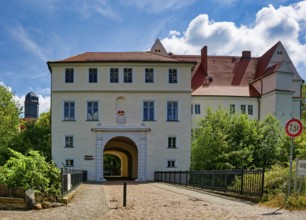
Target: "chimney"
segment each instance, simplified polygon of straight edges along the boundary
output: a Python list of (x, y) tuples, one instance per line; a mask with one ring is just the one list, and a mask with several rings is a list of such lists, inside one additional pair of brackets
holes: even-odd
[(242, 51), (242, 59), (250, 60), (251, 58), (251, 51)]
[(203, 68), (205, 74), (207, 75), (208, 70), (207, 57), (207, 46), (204, 46), (201, 50), (201, 64)]

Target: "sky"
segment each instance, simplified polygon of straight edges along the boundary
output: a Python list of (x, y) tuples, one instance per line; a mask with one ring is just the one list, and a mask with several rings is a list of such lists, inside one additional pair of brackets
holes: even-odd
[(0, 84), (8, 87), (15, 95), (15, 100), (23, 106), (25, 95), (29, 92), (33, 92), (39, 97), (40, 105), (40, 113), (48, 111), (50, 107), (50, 84), (51, 75), (47, 65), (47, 61), (61, 60), (85, 52), (107, 52), (146, 51), (150, 49), (156, 39), (160, 39), (168, 52), (179, 54), (200, 54), (200, 50), (204, 45), (208, 46), (208, 55), (216, 55), (239, 56), (243, 50), (252, 50), (252, 56), (260, 56), (278, 42), (282, 42), (302, 78), (306, 80), (306, 0), (301, 1), (287, 0), (146, 0), (11, 0), (9, 1), (0, 1)]

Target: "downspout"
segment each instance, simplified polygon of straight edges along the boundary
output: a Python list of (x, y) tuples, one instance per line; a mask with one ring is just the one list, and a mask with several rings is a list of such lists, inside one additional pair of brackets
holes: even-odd
[(263, 82), (261, 77), (260, 79), (261, 84), (261, 88), (260, 95), (261, 95), (258, 99), (258, 120), (261, 120), (261, 100), (260, 99), (262, 98), (263, 90)]

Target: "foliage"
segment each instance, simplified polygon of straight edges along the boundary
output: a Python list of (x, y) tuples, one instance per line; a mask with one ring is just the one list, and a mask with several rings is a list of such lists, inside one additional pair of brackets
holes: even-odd
[(110, 175), (120, 175), (121, 173), (121, 162), (120, 158), (114, 155), (110, 154), (105, 154), (103, 158), (104, 162), (103, 168), (104, 166), (104, 171), (107, 175), (108, 172)]
[(14, 99), (14, 95), (7, 87), (0, 85), (0, 162), (3, 161), (3, 156), (2, 152), (6, 150), (9, 145), (9, 144), (14, 137), (15, 137), (18, 132), (19, 120), (20, 109), (18, 105)]
[[(274, 165), (270, 170), (265, 173), (265, 178), (264, 187), (265, 191), (262, 200), (265, 205), (276, 207), (284, 207), (288, 209), (306, 209), (306, 178), (304, 177), (302, 188), (302, 192), (298, 193), (291, 189), (292, 193), (290, 196), (286, 197), (288, 190), (289, 167), (280, 165)], [(293, 175), (295, 172), (295, 163), (293, 163)], [(298, 184), (302, 180), (298, 177)], [(291, 186), (293, 185), (294, 174), (293, 176)]]
[(199, 127), (193, 130), (192, 152), (191, 169), (197, 170), (204, 169), (230, 169), (254, 167), (263, 167), (270, 166), (277, 162), (282, 160), (287, 157), (281, 156), (286, 154), (282, 147), (284, 144), (284, 133), (281, 128), (277, 119), (273, 116), (268, 116), (262, 123), (261, 121), (248, 119), (247, 115), (243, 114), (236, 114), (232, 115), (220, 107), (214, 113), (211, 109), (207, 109), (207, 113), (205, 118), (199, 122)]
[(28, 152), (28, 156), (24, 156), (24, 155), (16, 151), (9, 149), (12, 156), (6, 163), (0, 171), (0, 181), (6, 185), (11, 188), (16, 187), (22, 187), (23, 189), (27, 189), (31, 188), (41, 193), (46, 196), (58, 196), (60, 193), (61, 184), (60, 181), (60, 170), (56, 167), (54, 163), (50, 163), (46, 162), (44, 157), (40, 155), (38, 151), (31, 150)]
[(30, 149), (36, 150), (40, 152), (46, 159), (47, 161), (51, 161), (51, 132), (50, 115), (50, 111), (46, 113), (42, 113), (40, 117), (37, 121), (30, 121), (25, 123), (25, 129), (22, 130), (11, 143), (11, 144), (10, 148), (21, 153), (25, 155)]

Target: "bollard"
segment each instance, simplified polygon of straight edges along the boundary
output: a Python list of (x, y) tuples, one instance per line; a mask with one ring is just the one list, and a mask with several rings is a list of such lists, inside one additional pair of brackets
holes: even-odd
[(127, 184), (125, 180), (124, 182), (123, 189), (123, 207), (126, 207), (126, 196), (127, 186), (126, 188)]

